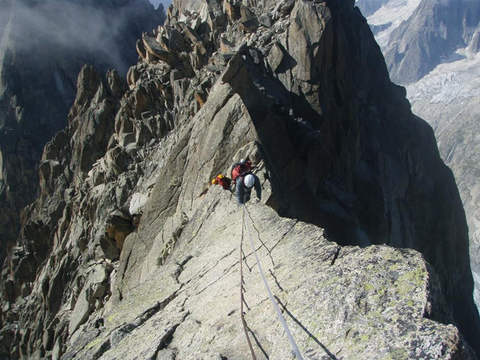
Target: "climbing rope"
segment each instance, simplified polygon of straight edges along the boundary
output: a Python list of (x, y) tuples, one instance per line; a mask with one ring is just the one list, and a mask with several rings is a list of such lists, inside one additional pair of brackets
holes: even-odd
[[(248, 217), (245, 216), (247, 211), (245, 203), (243, 206), (242, 234), (242, 239), (241, 243), (243, 244), (243, 226), (245, 226), (250, 239), (251, 246), (253, 251), (258, 268), (271, 302), (276, 312), (279, 319), (283, 326), (292, 347), (298, 360), (304, 360), (296, 344), (277, 303), (274, 298), (265, 276), (258, 257), (253, 240), (248, 223)], [(251, 347), (250, 341), (247, 334), (247, 338), (250, 346)], [(242, 301), (243, 299), (243, 291), (242, 289)], [(242, 321), (244, 322), (243, 314), (242, 316)], [(243, 310), (243, 301), (242, 303), (242, 312)], [(252, 354), (254, 350), (251, 348)], [(243, 289), (243, 283), (241, 285)]]
[(244, 295), (244, 291), (243, 268), (243, 259), (244, 261), (243, 245), (245, 218), (242, 218), (242, 234), (240, 242), (240, 298), (241, 306), (240, 311), (241, 319), (246, 338), (248, 343), (253, 360), (256, 360), (256, 358), (252, 344), (248, 334), (247, 325), (244, 316), (244, 302), (245, 304)]

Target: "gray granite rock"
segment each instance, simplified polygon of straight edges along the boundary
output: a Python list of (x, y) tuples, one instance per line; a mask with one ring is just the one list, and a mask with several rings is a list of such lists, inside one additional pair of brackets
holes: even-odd
[[(462, 341), (457, 329), (438, 321), (449, 321), (451, 315), (445, 311), (437, 277), (419, 253), (412, 250), (399, 250), (385, 246), (374, 246), (364, 249), (357, 247), (341, 247), (325, 239), (321, 229), (295, 220), (283, 219), (263, 204), (248, 205), (247, 222), (269, 284), (298, 346), (304, 358), (366, 358), (379, 359), (387, 357), (414, 358), (420, 357), (473, 359), (473, 355)], [(245, 358), (249, 352), (240, 317), (240, 249), (242, 209), (237, 207), (226, 191), (212, 188), (183, 232), (167, 262), (153, 271), (143, 284), (132, 291), (117, 305), (104, 315), (105, 327), (96, 338), (76, 353), (62, 359), (77, 359), (99, 354), (105, 359), (132, 358), (139, 354), (146, 357), (169, 358), (174, 354), (178, 358)], [(244, 267), (245, 317), (257, 358), (290, 358), (292, 350), (266, 293), (245, 231), (242, 262)], [(186, 262), (182, 260), (186, 254), (191, 254)]]
[[(239, 250), (243, 219), (233, 194), (210, 183), (220, 172), (228, 176), (233, 162), (249, 157), (262, 186), (261, 202), (248, 202), (250, 229), (269, 282), (305, 358), (472, 358), (480, 322), (473, 304), (465, 219), (452, 175), (439, 158), (431, 128), (411, 113), (404, 90), (391, 83), (381, 54), (363, 17), (353, 8), (354, 2), (319, 2), (295, 1), (290, 11), (274, 13), (272, 28), (259, 27), (254, 33), (245, 33), (240, 20), (230, 20), (219, 2), (175, 1), (166, 26), (154, 31), (168, 40), (168, 27), (177, 29), (192, 45), (181, 57), (183, 67), (196, 58), (190, 69), (140, 58), (128, 86), (117, 81), (102, 81), (86, 68), (81, 89), (71, 113), (69, 126), (46, 148), (42, 197), (28, 209), (20, 243), (15, 247), (38, 259), (35, 283), (23, 283), (11, 275), (18, 262), (2, 273), (4, 287), (10, 286), (11, 299), (2, 302), (9, 324), (35, 324), (30, 331), (19, 325), (8, 350), (17, 356), (77, 358), (245, 358), (248, 348), (240, 322), (240, 263), (244, 264), (245, 316), (258, 357), (290, 358), (291, 350), (266, 296), (245, 237), (244, 257)], [(149, 197), (140, 218), (126, 217), (128, 231), (116, 231), (137, 192)], [(220, 35), (234, 45), (235, 53), (224, 67), (211, 64), (221, 47)], [(123, 242), (118, 260), (106, 259), (100, 240), (107, 235)], [(243, 2), (256, 17), (275, 9), (276, 1), (266, 1), (259, 5)], [(104, 267), (109, 275), (98, 283), (91, 268)], [(16, 295), (23, 285), (31, 286), (30, 295), (23, 299)], [(122, 140), (134, 133), (137, 143)], [(113, 89), (123, 89), (123, 98)], [(56, 170), (55, 161), (66, 171)]]
[(85, 64), (93, 64), (102, 74), (114, 67), (124, 75), (130, 65), (136, 62), (135, 42), (142, 32), (150, 29), (164, 20), (163, 7), (154, 12), (148, 0), (134, 1), (82, 1), (43, 1), (40, 5), (24, 0), (1, 0), (0, 5), (2, 9), (0, 17), (0, 213), (0, 263), (5, 259), (7, 243), (15, 243), (20, 230), (20, 213), (23, 208), (33, 202), (39, 193), (39, 164), (45, 144), (68, 124), (67, 116), (75, 98), (78, 73)]

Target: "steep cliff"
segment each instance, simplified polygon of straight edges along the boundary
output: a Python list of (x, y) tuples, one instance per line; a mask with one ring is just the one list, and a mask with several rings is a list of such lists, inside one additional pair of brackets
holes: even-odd
[[(456, 179), (466, 214), (469, 231), (470, 245), (470, 256), (475, 280), (475, 302), (480, 307), (480, 215), (478, 211), (480, 204), (478, 176), (480, 169), (478, 158), (479, 148), (479, 140), (475, 135), (479, 131), (480, 124), (477, 120), (480, 89), (478, 82), (480, 74), (480, 57), (478, 53), (478, 44), (479, 38), (478, 13), (475, 9), (476, 2), (445, 2), (429, 8), (432, 12), (424, 12), (427, 8), (423, 2), (421, 10), (414, 11), (422, 3), (418, 1), (399, 1), (393, 0), (386, 3), (384, 7), (367, 18), (373, 30), (378, 29), (376, 38), (384, 51), (388, 51), (397, 46), (400, 38), (407, 43), (412, 36), (420, 36), (411, 29), (422, 27), (417, 22), (427, 19), (430, 27), (421, 31), (440, 32), (451, 40), (440, 42), (438, 34), (430, 37), (421, 37), (425, 48), (430, 49), (441, 46), (442, 57), (438, 57), (438, 53), (430, 52), (432, 62), (422, 61), (422, 65), (430, 64), (428, 75), (419, 70), (418, 58), (411, 55), (402, 60), (403, 71), (416, 80), (407, 86), (407, 97), (412, 105), (412, 111), (424, 119), (433, 127), (441, 157), (452, 170)], [(396, 64), (391, 69), (394, 76), (398, 74)], [(390, 34), (397, 27), (389, 47)], [(361, 0), (357, 4), (366, 7), (368, 3)], [(396, 18), (406, 22), (400, 27), (401, 21), (395, 21)], [(447, 5), (447, 11), (439, 10)], [(442, 14), (435, 16), (435, 12)], [(410, 49), (405, 53), (414, 51)]]
[(443, 64), (419, 81), (407, 87), (413, 111), (424, 118), (433, 126), (437, 139), (440, 153), (445, 162), (452, 170), (455, 176), (467, 217), (470, 241), (470, 254), (472, 265), (472, 269), (477, 278), (475, 285), (475, 299), (478, 307), (480, 303), (480, 214), (478, 210), (480, 203), (479, 188), (480, 164), (479, 160), (480, 140), (476, 134), (478, 134), (480, 125), (478, 121), (479, 116), (480, 92), (476, 79), (480, 76), (480, 56), (469, 54), (468, 58), (449, 64)]
[(0, 223), (0, 263), (4, 260), (6, 243), (15, 241), (19, 231), (19, 214), (22, 208), (31, 203), (38, 195), (38, 165), (44, 146), (56, 133), (67, 125), (66, 118), (76, 94), (76, 81), (79, 71), (85, 63), (93, 64), (103, 73), (110, 68), (115, 68), (125, 75), (129, 66), (138, 61), (134, 46), (142, 31), (149, 30), (163, 21), (162, 8), (155, 12), (147, 0), (87, 1), (45, 1), (1, 0), (0, 5)]
[[(291, 352), (261, 286), (253, 255), (245, 246), (251, 232), (272, 287), (304, 358), (414, 358), (475, 359), (480, 322), (473, 300), (465, 217), (451, 171), (440, 160), (431, 128), (411, 113), (404, 89), (391, 83), (380, 51), (367, 24), (352, 1), (287, 1), (278, 2), (174, 2), (166, 24), (136, 43), (142, 60), (127, 72), (127, 87), (114, 71), (103, 80), (88, 66), (79, 76), (79, 91), (69, 117), (69, 125), (46, 146), (40, 166), (42, 196), (24, 212), (20, 244), (14, 247), (2, 274), (4, 287), (2, 345), (5, 356), (70, 358), (246, 359), (248, 350), (240, 319), (240, 288), (245, 289), (245, 319), (258, 357), (287, 359)], [(228, 173), (231, 163), (247, 156), (254, 162), (263, 190), (261, 203), (250, 202), (245, 210), (236, 206), (229, 192), (210, 186), (210, 180), (220, 172)], [(245, 242), (242, 253), (239, 244), (243, 234)], [(240, 280), (240, 263), (245, 267)]]

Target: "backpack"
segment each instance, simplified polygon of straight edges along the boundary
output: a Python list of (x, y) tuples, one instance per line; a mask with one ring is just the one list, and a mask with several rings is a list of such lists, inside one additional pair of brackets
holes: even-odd
[(252, 164), (251, 161), (247, 161), (243, 163), (237, 163), (233, 165), (231, 173), (231, 177), (234, 183), (238, 176), (251, 172), (252, 168)]

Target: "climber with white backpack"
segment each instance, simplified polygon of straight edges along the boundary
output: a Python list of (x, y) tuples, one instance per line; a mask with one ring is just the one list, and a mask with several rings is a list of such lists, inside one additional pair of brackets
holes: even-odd
[(260, 181), (257, 176), (252, 173), (252, 165), (250, 161), (242, 159), (239, 163), (234, 164), (232, 168), (232, 180), (235, 184), (235, 194), (239, 205), (244, 204), (250, 200), (251, 192), (252, 188), (255, 187), (256, 195), (259, 200), (261, 199), (261, 186)]

